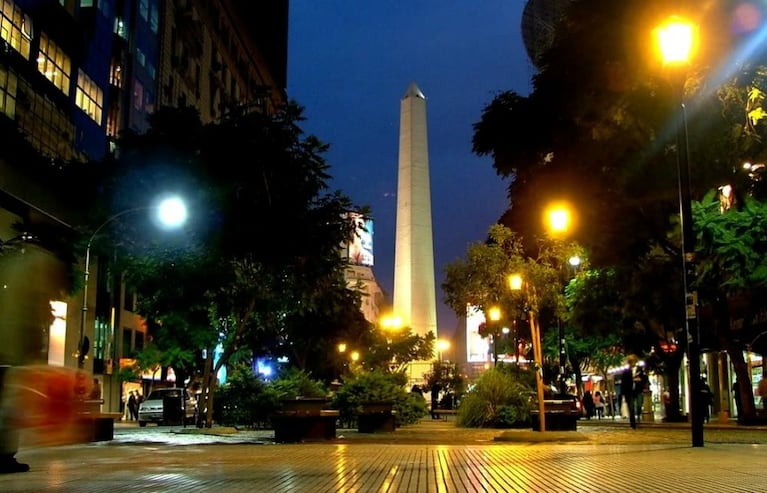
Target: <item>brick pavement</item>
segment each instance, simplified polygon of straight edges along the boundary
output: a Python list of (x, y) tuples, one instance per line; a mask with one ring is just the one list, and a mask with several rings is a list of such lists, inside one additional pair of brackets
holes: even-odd
[[(425, 420), (416, 425), (400, 428), (394, 434), (362, 435), (350, 430), (339, 430), (341, 438), (328, 442), (305, 444), (272, 444), (267, 431), (208, 437), (220, 443), (200, 443), (201, 435), (169, 433), (170, 428), (119, 428), (117, 439), (112, 442), (21, 450), (19, 458), (32, 464), (30, 473), (0, 476), (0, 491), (9, 493), (28, 492), (224, 492), (260, 491), (283, 492), (484, 492), (507, 491), (573, 492), (583, 491), (616, 492), (638, 491), (767, 492), (764, 466), (767, 462), (767, 429), (708, 425), (704, 432), (705, 447), (690, 448), (690, 430), (686, 425), (647, 425), (631, 431), (625, 423), (582, 422), (578, 432), (546, 432), (547, 442), (532, 442), (542, 434), (524, 430), (467, 430), (456, 428), (453, 422)], [(579, 441), (563, 441), (565, 436)]]

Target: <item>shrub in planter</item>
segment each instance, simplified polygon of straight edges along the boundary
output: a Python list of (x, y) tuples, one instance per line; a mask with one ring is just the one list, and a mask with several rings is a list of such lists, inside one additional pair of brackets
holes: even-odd
[(269, 385), (275, 391), (278, 396), (279, 400), (295, 399), (302, 398), (325, 398), (328, 394), (326, 387), (320, 380), (313, 379), (309, 373), (295, 368), (286, 368)]
[(518, 370), (511, 372), (500, 367), (495, 367), (484, 373), (476, 382), (473, 388), (464, 395), (458, 410), (457, 419), (457, 425), (468, 427), (494, 427), (501, 428), (529, 426), (530, 421), (529, 397), (532, 391), (532, 387), (526, 383), (529, 379), (527, 375), (520, 374)]
[(366, 403), (381, 402), (388, 402), (392, 403), (397, 425), (412, 424), (425, 415), (427, 411), (423, 396), (406, 391), (405, 386), (407, 380), (405, 375), (401, 373), (391, 373), (381, 370), (374, 370), (367, 372), (360, 372), (346, 379), (333, 397), (332, 407), (339, 410), (341, 418), (347, 425), (354, 421), (359, 414), (363, 412)]
[(252, 372), (250, 365), (236, 365), (230, 371), (227, 383), (223, 386), (217, 387), (214, 402), (214, 420), (222, 425), (261, 428), (267, 425), (269, 416), (277, 409), (279, 396), (272, 387)]

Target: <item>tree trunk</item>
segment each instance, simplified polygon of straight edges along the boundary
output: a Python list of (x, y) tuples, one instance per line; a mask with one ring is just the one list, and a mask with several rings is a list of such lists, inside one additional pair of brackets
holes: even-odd
[(740, 412), (738, 416), (738, 422), (742, 424), (753, 424), (757, 422), (756, 409), (750, 375), (746, 362), (743, 357), (743, 348), (735, 347), (740, 345), (738, 344), (729, 343), (727, 349), (737, 377), (738, 387), (738, 391), (741, 397), (741, 405)]
[[(210, 378), (212, 369), (213, 351), (209, 349), (206, 352), (206, 358), (202, 380), (201, 391), (198, 404), (198, 418), (197, 426), (201, 428), (204, 427), (211, 428), (211, 423), (212, 415), (210, 412), (212, 403), (210, 399)], [(203, 410), (206, 412), (203, 414)]]

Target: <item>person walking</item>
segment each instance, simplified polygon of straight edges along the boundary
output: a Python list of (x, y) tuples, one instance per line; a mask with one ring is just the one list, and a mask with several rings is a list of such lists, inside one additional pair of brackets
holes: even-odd
[(591, 418), (594, 414), (595, 409), (593, 397), (590, 391), (586, 390), (583, 395), (582, 402), (582, 407), (585, 412), (587, 420)]
[(439, 394), (441, 390), (441, 386), (436, 382), (432, 384), (430, 392), (431, 396), (431, 415), (432, 419), (439, 419), (439, 416), (436, 411), (437, 411), (439, 403)]
[(634, 401), (635, 397), (634, 393), (635, 365), (637, 360), (635, 355), (629, 355), (627, 358), (627, 367), (621, 372), (620, 379), (620, 385), (621, 397), (618, 402), (624, 401), (628, 409), (628, 412), (631, 429), (637, 429), (637, 424), (634, 406)]
[(128, 403), (129, 416), (131, 421), (138, 420), (138, 404), (136, 396), (135, 391), (131, 390), (129, 394)]
[(15, 456), (18, 451), (19, 445), (19, 430), (17, 424), (18, 414), (20, 411), (14, 401), (10, 396), (10, 392), (6, 386), (4, 390), (4, 383), (10, 366), (4, 365), (0, 365), (0, 474), (26, 472), (30, 469), (28, 464), (18, 462)]
[(737, 377), (732, 386), (732, 393), (735, 403), (736, 410), (737, 414), (737, 420), (739, 421), (741, 420), (742, 406), (742, 402), (739, 383)]
[(605, 401), (601, 392), (597, 390), (593, 397), (593, 402), (595, 413), (597, 419), (601, 420), (604, 414), (605, 405)]
[(710, 419), (710, 408), (713, 403), (713, 394), (705, 378), (701, 378), (700, 385), (700, 410), (703, 417), (705, 423), (709, 423)]
[(767, 377), (762, 377), (758, 385), (757, 389), (759, 394), (761, 398), (761, 402), (763, 409), (767, 410)]

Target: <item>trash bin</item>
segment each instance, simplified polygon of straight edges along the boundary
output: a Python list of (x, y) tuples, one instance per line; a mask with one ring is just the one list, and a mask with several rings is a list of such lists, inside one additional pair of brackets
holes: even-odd
[(163, 424), (168, 425), (178, 425), (183, 423), (184, 411), (184, 403), (183, 398), (179, 392), (179, 395), (167, 395), (163, 396)]

